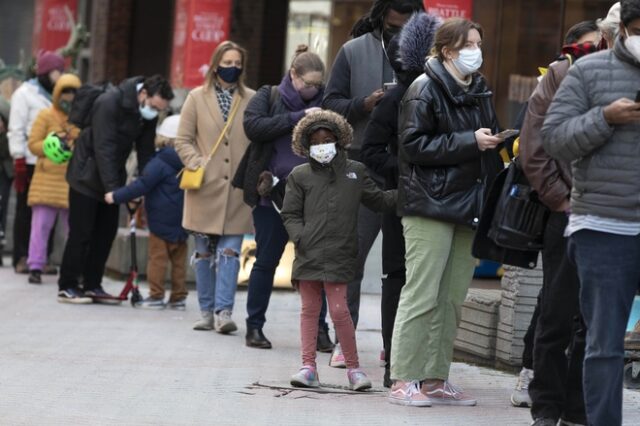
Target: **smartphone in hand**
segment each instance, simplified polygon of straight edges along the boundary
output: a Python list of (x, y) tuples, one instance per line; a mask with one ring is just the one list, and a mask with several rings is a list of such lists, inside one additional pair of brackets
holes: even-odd
[(636, 103), (640, 103), (640, 90), (638, 90), (636, 94), (635, 101)]
[(385, 92), (397, 86), (397, 83), (393, 82), (383, 83), (383, 91)]
[(512, 137), (519, 135), (520, 131), (515, 129), (507, 129), (493, 136), (500, 139), (505, 140)]

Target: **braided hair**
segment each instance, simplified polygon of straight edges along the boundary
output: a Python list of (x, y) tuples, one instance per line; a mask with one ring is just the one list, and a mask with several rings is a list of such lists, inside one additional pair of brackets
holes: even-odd
[(374, 31), (376, 29), (380, 29), (383, 25), (383, 21), (390, 9), (403, 14), (419, 12), (424, 10), (423, 0), (376, 0), (372, 6), (369, 12), (357, 21), (352, 28), (350, 35), (355, 38)]

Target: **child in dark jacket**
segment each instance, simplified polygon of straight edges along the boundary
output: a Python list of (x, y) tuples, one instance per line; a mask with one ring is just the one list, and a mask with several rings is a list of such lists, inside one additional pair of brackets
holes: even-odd
[(324, 287), (328, 301), (329, 309), (345, 358), (350, 389), (362, 391), (371, 387), (371, 382), (359, 367), (355, 331), (347, 305), (347, 284), (355, 273), (358, 248), (357, 220), (360, 203), (375, 211), (393, 211), (395, 207), (396, 191), (381, 191), (369, 176), (363, 164), (348, 159), (344, 148), (351, 143), (353, 136), (352, 128), (342, 116), (329, 111), (322, 111), (308, 115), (300, 121), (294, 130), (292, 146), (295, 153), (309, 159), (309, 163), (296, 167), (288, 177), (283, 208), (281, 214), (288, 233), (295, 245), (295, 258), (293, 266), (292, 281), (299, 291), (302, 299), (301, 323), (302, 356), (303, 366), (291, 379), (292, 386), (309, 387), (318, 387), (319, 383), (315, 360), (318, 317), (322, 304), (321, 292)]
[(162, 309), (166, 307), (164, 300), (165, 292), (164, 286), (166, 267), (170, 259), (172, 267), (171, 280), (171, 293), (168, 303), (168, 308), (184, 310), (186, 306), (187, 291), (186, 286), (187, 234), (182, 227), (182, 217), (184, 192), (180, 188), (177, 176), (183, 165), (173, 147), (179, 122), (179, 116), (170, 116), (164, 120), (157, 132), (156, 145), (159, 150), (146, 166), (141, 177), (127, 186), (105, 195), (105, 200), (109, 203), (126, 203), (144, 195), (149, 228), (147, 278), (150, 288), (150, 296), (137, 304), (137, 306), (150, 309)]

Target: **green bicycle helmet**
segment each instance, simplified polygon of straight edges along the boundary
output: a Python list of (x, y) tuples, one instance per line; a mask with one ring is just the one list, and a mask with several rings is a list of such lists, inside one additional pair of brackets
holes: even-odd
[(66, 144), (57, 134), (52, 132), (45, 138), (44, 143), (43, 149), (46, 157), (56, 164), (62, 164), (66, 162), (70, 159), (72, 155), (72, 151), (68, 148)]

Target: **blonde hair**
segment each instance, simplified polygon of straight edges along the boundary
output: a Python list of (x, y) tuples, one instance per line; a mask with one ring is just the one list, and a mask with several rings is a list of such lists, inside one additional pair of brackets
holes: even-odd
[(299, 77), (309, 72), (315, 71), (320, 72), (324, 75), (325, 71), (325, 66), (321, 58), (316, 54), (312, 52), (309, 52), (309, 47), (304, 44), (299, 44), (295, 52), (291, 65), (291, 70), (292, 68)]
[(175, 140), (176, 139), (161, 135), (156, 135), (155, 140), (155, 147), (156, 149), (160, 149), (166, 147), (174, 147), (175, 141)]
[(221, 43), (214, 51), (210, 63), (209, 69), (205, 77), (205, 89), (210, 89), (215, 85), (217, 78), (217, 68), (221, 61), (224, 54), (229, 51), (234, 50), (238, 51), (240, 53), (242, 62), (242, 72), (237, 83), (238, 91), (241, 96), (244, 96), (245, 92), (245, 78), (246, 72), (247, 52), (245, 49), (236, 43), (228, 40)]

